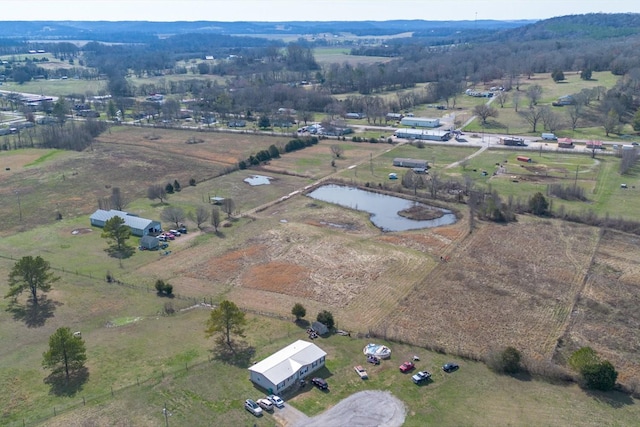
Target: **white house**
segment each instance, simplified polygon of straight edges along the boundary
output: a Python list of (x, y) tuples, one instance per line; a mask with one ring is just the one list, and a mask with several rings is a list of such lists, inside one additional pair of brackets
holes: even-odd
[(326, 354), (324, 351), (314, 344), (303, 340), (299, 340), (255, 364), (249, 368), (251, 381), (255, 384), (266, 390), (270, 393), (280, 394), (286, 389), (295, 384), (297, 380), (301, 379), (324, 366)]

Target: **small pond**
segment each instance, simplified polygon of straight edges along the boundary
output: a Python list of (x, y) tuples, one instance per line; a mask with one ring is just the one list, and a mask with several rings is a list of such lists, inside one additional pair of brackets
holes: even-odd
[(397, 213), (412, 207), (419, 203), (398, 197), (385, 195), (352, 187), (329, 184), (321, 186), (306, 195), (311, 198), (370, 213), (370, 219), (374, 225), (384, 231), (402, 231), (436, 227), (455, 223), (457, 219), (454, 213), (445, 209), (431, 207), (429, 208), (439, 210), (444, 214), (440, 217), (428, 220), (415, 220), (401, 216)]

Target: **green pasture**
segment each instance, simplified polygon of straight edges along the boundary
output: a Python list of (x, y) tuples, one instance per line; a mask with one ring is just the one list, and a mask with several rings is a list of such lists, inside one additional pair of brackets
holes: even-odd
[[(206, 338), (203, 331), (209, 310), (201, 308), (179, 313), (169, 317), (156, 315), (166, 300), (151, 293), (110, 285), (77, 280), (66, 274), (59, 288), (55, 315), (42, 328), (30, 329), (1, 310), (0, 330), (4, 336), (22, 336), (27, 345), (15, 350), (1, 351), (0, 396), (6, 403), (2, 423), (7, 426), (48, 425), (74, 424), (78, 420), (100, 420), (100, 424), (113, 425), (126, 421), (136, 425), (161, 425), (164, 421), (161, 409), (165, 406), (171, 411), (170, 425), (200, 425), (204, 418), (209, 424), (251, 426), (276, 426), (275, 418), (268, 413), (258, 420), (243, 409), (245, 398), (257, 399), (266, 393), (248, 381), (246, 366), (224, 363), (212, 357), (213, 340)], [(392, 358), (377, 366), (368, 365), (369, 380), (362, 381), (353, 370), (353, 365), (365, 363), (362, 349), (370, 340), (334, 335), (314, 342), (327, 352), (326, 366), (316, 374), (327, 378), (331, 391), (325, 394), (312, 387), (284, 396), (286, 402), (310, 416), (317, 415), (353, 393), (364, 390), (387, 390), (404, 402), (407, 410), (405, 426), (427, 425), (454, 426), (466, 425), (527, 426), (531, 425), (632, 426), (640, 415), (636, 401), (620, 393), (588, 394), (571, 384), (550, 384), (535, 378), (496, 375), (480, 363), (458, 359), (401, 344), (377, 340), (392, 349)], [(87, 347), (89, 378), (74, 395), (62, 396), (51, 393), (42, 380), (46, 373), (40, 366), (41, 353), (46, 350), (46, 337), (61, 325), (81, 331)], [(248, 315), (245, 340), (255, 351), (249, 361), (258, 361), (296, 340), (306, 338), (306, 332), (292, 322)], [(416, 369), (432, 371), (433, 380), (422, 386), (413, 385), (408, 374), (400, 374), (397, 366), (414, 355), (420, 355)], [(462, 367), (453, 374), (442, 373), (440, 365), (455, 359)]]
[(74, 79), (70, 78), (56, 80), (52, 79), (46, 80), (38, 80), (26, 82), (22, 84), (18, 84), (14, 82), (5, 82), (2, 86), (2, 90), (16, 92), (21, 92), (35, 94), (41, 94), (61, 97), (68, 96), (75, 94), (79, 94), (89, 96), (97, 95), (102, 93), (106, 90), (107, 80), (92, 80)]

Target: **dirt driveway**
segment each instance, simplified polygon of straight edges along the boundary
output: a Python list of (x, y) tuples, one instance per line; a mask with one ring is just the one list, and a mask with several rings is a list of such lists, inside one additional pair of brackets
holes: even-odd
[(274, 415), (283, 427), (342, 427), (346, 426), (353, 427), (401, 427), (405, 420), (406, 410), (403, 403), (389, 392), (368, 390), (356, 393), (341, 401), (336, 405), (316, 417), (309, 418), (300, 411), (288, 405)]

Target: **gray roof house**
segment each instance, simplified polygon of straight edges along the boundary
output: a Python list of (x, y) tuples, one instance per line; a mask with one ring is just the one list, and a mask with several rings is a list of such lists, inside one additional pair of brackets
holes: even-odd
[(91, 215), (90, 220), (92, 226), (103, 227), (107, 221), (116, 216), (121, 217), (124, 221), (125, 225), (129, 226), (133, 235), (141, 237), (150, 234), (156, 233), (161, 231), (161, 223), (157, 221), (146, 219), (123, 211), (115, 210), (110, 210), (108, 211), (99, 209)]
[(264, 389), (270, 394), (279, 394), (288, 388), (296, 384), (298, 380), (304, 378), (313, 372), (321, 368), (325, 365), (326, 352), (314, 344), (303, 340), (298, 340), (261, 361), (248, 368), (250, 372), (250, 378), (253, 383)]

